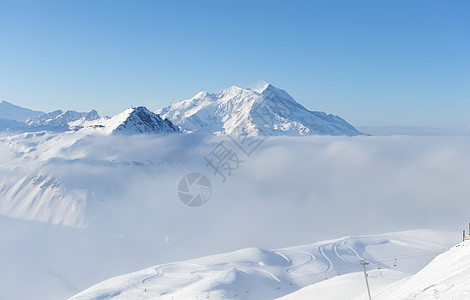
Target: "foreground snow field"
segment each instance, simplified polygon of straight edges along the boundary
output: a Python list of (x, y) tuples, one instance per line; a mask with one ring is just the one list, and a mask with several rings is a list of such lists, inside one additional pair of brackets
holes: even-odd
[[(283, 297), (277, 299), (279, 300), (310, 300), (314, 299), (329, 300), (369, 300), (366, 288), (366, 285), (363, 272), (351, 273), (329, 279), (321, 282), (315, 283)], [(374, 269), (368, 272), (368, 279), (372, 295), (375, 295), (377, 289), (386, 286), (409, 276), (410, 275), (391, 269)]]
[(429, 300), (433, 299), (450, 300), (461, 300), (470, 299), (470, 240), (456, 245), (446, 252), (437, 257), (417, 274), (391, 285), (377, 291), (374, 299), (387, 300)]
[[(360, 260), (365, 259), (370, 262), (369, 268), (374, 270), (371, 274), (371, 284), (374, 289), (406, 277), (408, 273), (413, 273), (420, 269), (436, 255), (448, 249), (449, 235), (430, 231), (410, 231), (377, 235), (348, 237), (301, 246), (279, 249), (271, 251), (253, 248), (181, 262), (159, 265), (134, 273), (113, 278), (88, 289), (71, 298), (76, 300), (83, 299), (198, 299), (206, 298), (217, 299), (274, 299), (294, 292), (300, 288), (319, 282), (309, 295), (328, 295), (327, 287), (336, 286), (336, 295), (344, 295), (350, 293), (362, 294), (365, 290), (364, 278), (359, 265)], [(340, 285), (353, 285), (353, 291)], [(317, 299), (331, 299), (321, 297)], [(285, 299), (298, 299), (295, 297)]]
[[(368, 275), (373, 300), (430, 300), (434, 299), (447, 300), (461, 300), (470, 299), (470, 241), (459, 244), (439, 255), (417, 273), (400, 280), (405, 275), (392, 270), (371, 270)], [(333, 300), (341, 300), (345, 299), (362, 300), (368, 300), (363, 273), (359, 272), (336, 277), (326, 281), (313, 284), (285, 297), (279, 298), (279, 300), (308, 300), (312, 299)]]

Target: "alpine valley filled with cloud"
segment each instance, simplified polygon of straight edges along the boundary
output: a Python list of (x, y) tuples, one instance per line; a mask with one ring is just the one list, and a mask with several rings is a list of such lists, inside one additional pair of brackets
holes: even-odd
[(5, 101), (0, 103), (0, 299), (341, 299), (369, 299), (364, 275), (366, 271), (373, 299), (463, 299), (470, 294), (470, 244), (462, 241), (461, 229), (468, 219), (469, 201), (470, 141), (466, 135), (438, 136), (401, 135), (381, 136), (361, 132), (340, 116), (306, 109), (285, 91), (270, 84), (265, 84), (256, 90), (233, 86), (216, 93), (202, 92), (154, 111), (142, 106), (132, 107), (112, 117), (101, 117), (97, 111), (82, 112), (58, 110), (46, 113), (21, 107)]

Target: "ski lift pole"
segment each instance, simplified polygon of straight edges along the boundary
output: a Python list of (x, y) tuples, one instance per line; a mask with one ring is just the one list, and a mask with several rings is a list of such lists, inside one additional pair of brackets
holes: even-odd
[(370, 300), (372, 300), (369, 286), (368, 281), (366, 270), (365, 266), (369, 264), (367, 261), (363, 260), (360, 263), (361, 267), (362, 266), (364, 273), (366, 283), (369, 299)]

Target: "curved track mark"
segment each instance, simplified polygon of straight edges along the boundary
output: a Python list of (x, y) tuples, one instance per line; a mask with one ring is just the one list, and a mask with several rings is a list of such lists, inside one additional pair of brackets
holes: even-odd
[(286, 272), (289, 273), (295, 274), (295, 270), (304, 266), (312, 262), (317, 260), (315, 256), (312, 254), (308, 252), (302, 251), (297, 251), (299, 252), (307, 255), (309, 258), (307, 261), (297, 265), (290, 267), (286, 269)]
[(337, 249), (339, 244), (338, 243), (334, 243), (332, 246), (332, 248), (336, 256), (342, 260), (346, 262), (347, 261), (343, 256), (338, 253), (338, 249)]
[(164, 271), (163, 273), (162, 267), (156, 267), (155, 270), (156, 274), (152, 276), (146, 278), (141, 281), (142, 284), (144, 284), (148, 281), (154, 279), (164, 276)]
[(277, 252), (276, 250), (272, 252), (280, 256), (285, 259), (288, 263), (292, 263), (292, 262), (287, 256), (283, 254), (278, 251)]
[(325, 253), (325, 252), (324, 248), (329, 245), (332, 245), (330, 244), (324, 244), (326, 245), (322, 245), (318, 247), (320, 254), (328, 261), (328, 265), (329, 264), (324, 272), (326, 272), (333, 268), (333, 264), (331, 260), (329, 258)]
[(359, 260), (363, 260), (363, 259), (356, 250), (347, 243), (347, 241), (344, 241), (343, 244), (354, 253), (354, 254)]
[(277, 283), (281, 283), (281, 280), (274, 274), (273, 273), (266, 270), (260, 269), (255, 269), (258, 271), (265, 274), (273, 280), (277, 282)]

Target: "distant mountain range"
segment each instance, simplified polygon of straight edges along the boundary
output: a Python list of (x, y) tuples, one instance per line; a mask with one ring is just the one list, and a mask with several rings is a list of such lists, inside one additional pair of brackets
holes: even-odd
[(24, 122), (31, 118), (39, 117), (41, 115), (45, 113), (40, 111), (35, 111), (15, 105), (11, 103), (6, 101), (2, 101), (1, 103), (0, 101), (0, 118), (3, 119), (14, 120), (18, 122)]
[(0, 104), (0, 130), (10, 131), (15, 133), (20, 132), (54, 131), (66, 131), (71, 129), (69, 125), (70, 122), (98, 120), (100, 117), (95, 110), (88, 112), (78, 112), (70, 110), (64, 112), (61, 110), (57, 110), (49, 113), (45, 113), (40, 111), (35, 111), (15, 105), (6, 101), (2, 101)]
[(216, 93), (201, 92), (189, 99), (171, 103), (168, 107), (152, 112), (144, 107), (131, 108), (113, 117), (100, 118), (99, 114), (94, 110), (87, 112), (66, 111), (58, 110), (47, 113), (32, 110), (20, 107), (5, 101), (0, 103), (0, 129), (15, 132), (25, 132), (46, 130), (55, 131), (80, 130), (84, 128), (99, 129), (103, 132), (109, 133), (116, 132), (128, 134), (141, 133), (203, 132), (218, 135), (233, 134), (275, 136), (282, 135), (294, 136), (313, 135), (344, 135), (348, 136), (363, 135), (356, 128), (338, 116), (316, 111), (310, 111), (295, 101), (288, 93), (267, 83), (263, 88), (258, 90), (246, 89), (234, 86)]
[(96, 110), (93, 110), (89, 112), (78, 112), (69, 110), (65, 112), (61, 110), (57, 110), (52, 112), (39, 115), (39, 116), (28, 119), (25, 123), (30, 126), (63, 126), (67, 127), (69, 123), (79, 120), (88, 121), (96, 120), (100, 118), (100, 117)]

